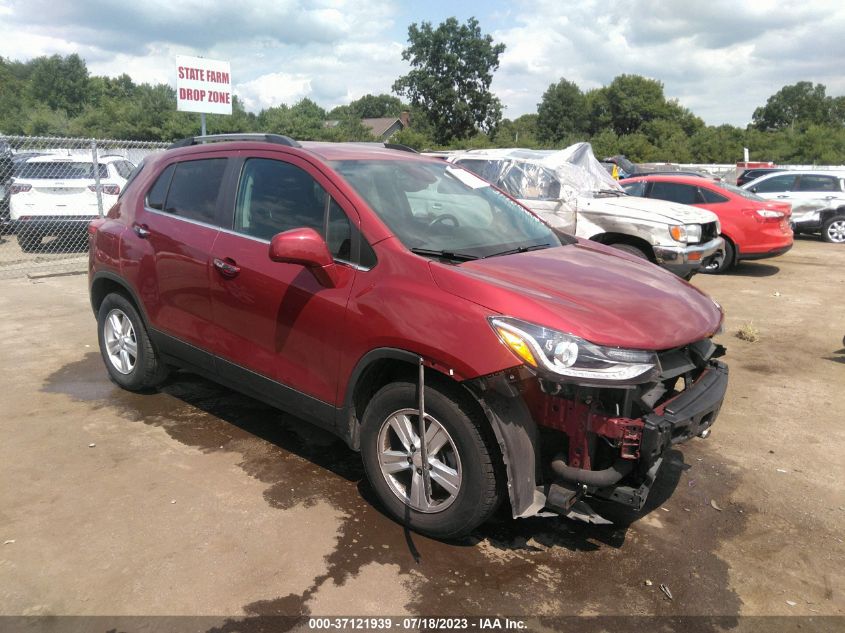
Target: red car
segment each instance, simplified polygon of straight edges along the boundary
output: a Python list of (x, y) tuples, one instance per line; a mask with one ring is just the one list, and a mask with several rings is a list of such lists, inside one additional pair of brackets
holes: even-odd
[(300, 143), (277, 135), (225, 135), (184, 140), (168, 151), (147, 158), (133, 174), (111, 211), (89, 225), (90, 293), (103, 360), (111, 380), (128, 390), (143, 391), (159, 386), (173, 366), (199, 373), (332, 431), (361, 454), (370, 484), (389, 514), (413, 529), (445, 539), (464, 534), (488, 518), (500, 502), (508, 502), (514, 517), (533, 516), (546, 509), (598, 521), (585, 500), (595, 496), (641, 509), (666, 451), (674, 444), (709, 433), (726, 392), (728, 372), (712, 339), (724, 317), (718, 303), (674, 275), (646, 261), (602, 245), (555, 232), (526, 209), (467, 170), (436, 159), (371, 144)]
[(722, 256), (713, 258), (710, 264), (701, 268), (701, 272), (718, 274), (727, 272), (741, 260), (757, 260), (781, 255), (790, 250), (793, 244), (793, 233), (789, 225), (792, 204), (767, 200), (748, 191), (724, 182), (716, 182), (693, 177), (661, 175), (620, 180), (620, 184), (628, 194), (643, 197), (660, 199), (707, 209), (718, 215), (721, 226), (721, 234), (725, 242), (725, 251)]

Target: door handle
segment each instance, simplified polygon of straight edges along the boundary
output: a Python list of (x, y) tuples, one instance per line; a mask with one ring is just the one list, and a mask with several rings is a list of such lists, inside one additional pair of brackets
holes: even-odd
[(145, 240), (150, 235), (150, 231), (146, 225), (134, 224), (133, 229), (137, 236)]
[(233, 260), (227, 258), (226, 260), (218, 258), (214, 258), (213, 263), (215, 267), (221, 275), (228, 278), (232, 278), (238, 275), (240, 271), (240, 267), (235, 264)]
[(777, 198), (785, 199), (790, 197), (787, 195), (778, 195)]

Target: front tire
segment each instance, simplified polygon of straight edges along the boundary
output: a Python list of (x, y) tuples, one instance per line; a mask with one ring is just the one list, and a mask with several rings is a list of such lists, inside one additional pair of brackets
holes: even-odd
[(427, 468), (430, 478), (430, 494), (425, 490), (418, 429), (417, 386), (409, 382), (394, 382), (378, 391), (369, 403), (363, 416), (361, 431), (361, 451), (366, 473), (375, 492), (389, 514), (399, 522), (418, 532), (437, 538), (450, 539), (465, 535), (489, 518), (500, 502), (500, 487), (497, 481), (497, 453), (487, 435), (483, 415), (473, 407), (467, 396), (448, 386), (425, 386), (426, 436), (429, 449)]
[(649, 256), (644, 250), (637, 246), (625, 243), (613, 243), (608, 246), (635, 256), (642, 259), (649, 260)]
[(845, 215), (836, 215), (826, 220), (823, 225), (821, 235), (823, 240), (830, 243), (845, 243)]
[(733, 245), (728, 239), (723, 237), (724, 241), (724, 252), (719, 256), (714, 256), (710, 263), (699, 270), (707, 274), (725, 274), (733, 268), (735, 256), (735, 249)]
[(100, 350), (107, 370), (112, 381), (125, 389), (132, 391), (145, 391), (158, 386), (167, 377), (168, 371), (152, 344), (140, 314), (132, 303), (121, 294), (111, 293), (104, 298), (98, 312), (98, 338)]

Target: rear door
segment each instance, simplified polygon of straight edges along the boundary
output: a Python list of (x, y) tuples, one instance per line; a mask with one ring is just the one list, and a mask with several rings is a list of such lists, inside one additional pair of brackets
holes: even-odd
[[(341, 193), (322, 173), (305, 161), (292, 157), (280, 160), (278, 153), (258, 153), (244, 155), (232, 201), (232, 216), (227, 230), (221, 231), (214, 244), (211, 274), (211, 292), (214, 320), (214, 352), (219, 357), (218, 372), (249, 391), (261, 391), (266, 397), (268, 389), (285, 401), (287, 408), (296, 410), (296, 395), (303, 394), (324, 403), (335, 404), (339, 360), (346, 336), (345, 314), (354, 276), (363, 267), (359, 265), (361, 242), (358, 215)], [(309, 226), (325, 237), (341, 273), (338, 287), (324, 288), (304, 266), (274, 262), (269, 259), (269, 242), (278, 232)], [(315, 418), (311, 411), (299, 410), (300, 414)], [(292, 390), (277, 389), (278, 382)]]
[(209, 284), (211, 250), (218, 233), (222, 211), (221, 201), (224, 181), (229, 161), (219, 153), (192, 155), (191, 159), (173, 163), (163, 170), (146, 195), (144, 209), (137, 212), (133, 229), (124, 239), (126, 252), (136, 248), (144, 255), (123, 254), (125, 264), (140, 260), (138, 275), (140, 292), (153, 327), (172, 338), (206, 350), (212, 346), (211, 302)]
[(817, 174), (801, 174), (791, 194), (790, 202), (792, 202), (794, 209), (800, 211), (813, 211), (827, 209), (845, 204), (845, 194), (842, 190), (842, 180), (835, 175)]

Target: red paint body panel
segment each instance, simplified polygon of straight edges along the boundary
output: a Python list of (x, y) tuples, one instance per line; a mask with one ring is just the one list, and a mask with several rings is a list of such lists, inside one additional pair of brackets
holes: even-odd
[[(789, 248), (793, 242), (793, 234), (788, 222), (792, 204), (767, 200), (753, 201), (722, 187), (717, 182), (695, 177), (662, 175), (660, 176), (649, 176), (627, 179), (619, 182), (624, 184), (642, 181), (647, 182), (673, 182), (709, 190), (728, 199), (725, 203), (705, 203), (692, 205), (712, 211), (719, 217), (722, 229), (722, 235), (728, 237), (737, 248), (740, 258), (744, 255), (762, 254)], [(775, 210), (785, 213), (784, 220), (763, 219), (754, 212), (755, 209)]]
[(719, 328), (722, 313), (709, 297), (678, 277), (644, 260), (629, 257), (611, 248), (590, 241), (580, 240), (574, 245), (469, 262), (457, 267), (432, 264), (435, 280), (445, 290), (486, 307), (492, 311), (557, 329), (602, 345), (651, 350), (669, 349), (710, 336)]

